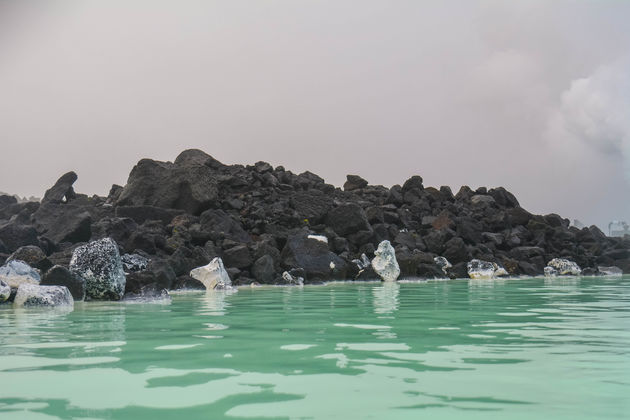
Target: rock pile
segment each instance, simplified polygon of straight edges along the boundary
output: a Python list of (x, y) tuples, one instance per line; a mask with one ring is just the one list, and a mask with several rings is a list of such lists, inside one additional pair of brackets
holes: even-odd
[[(299, 282), (313, 283), (334, 279), (374, 279), (378, 274), (389, 280), (399, 277), (468, 277), (468, 262), (478, 259), (503, 268), (510, 275), (542, 275), (548, 262), (559, 258), (573, 261), (587, 273), (598, 273), (597, 268), (615, 266), (630, 273), (630, 238), (607, 238), (596, 226), (580, 229), (570, 226), (569, 221), (555, 214), (535, 215), (522, 208), (516, 198), (504, 188), (462, 188), (454, 195), (449, 187), (425, 187), (419, 175), (390, 188), (370, 184), (359, 176), (350, 175), (343, 189), (336, 188), (309, 171), (299, 174), (261, 162), (249, 166), (225, 165), (200, 150), (186, 150), (171, 163), (142, 159), (133, 169), (125, 186), (113, 185), (107, 197), (81, 195), (73, 190), (76, 173), (65, 174), (46, 192), (41, 202), (17, 202), (11, 197), (0, 197), (0, 264), (8, 263), (0, 272), (0, 279), (15, 289), (18, 276), (26, 282), (68, 286), (76, 300), (84, 293), (88, 299), (121, 299), (124, 293), (185, 287), (205, 288), (200, 277), (190, 272), (220, 258), (231, 284)], [(20, 261), (38, 272), (38, 276), (15, 271)]]

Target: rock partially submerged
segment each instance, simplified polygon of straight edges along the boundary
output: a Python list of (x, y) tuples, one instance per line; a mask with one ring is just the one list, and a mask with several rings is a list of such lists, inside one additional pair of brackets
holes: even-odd
[(95, 300), (121, 300), (125, 290), (126, 279), (117, 245), (111, 238), (105, 238), (76, 248), (73, 253), (69, 268), (72, 273), (78, 276), (84, 281), (86, 294), (87, 298)]
[(11, 294), (11, 287), (5, 282), (1, 280), (0, 281), (0, 303), (4, 302), (8, 300)]
[(623, 275), (623, 271), (618, 267), (614, 266), (599, 266), (597, 267), (599, 275), (608, 276), (621, 276)]
[(204, 284), (207, 290), (220, 289), (226, 289), (231, 287), (232, 283), (230, 278), (224, 266), (222, 259), (217, 257), (204, 266), (195, 268), (190, 273), (190, 277), (191, 277), (200, 281)]
[(18, 289), (15, 297), (14, 304), (15, 307), (40, 307), (38, 306), (53, 307), (66, 306), (73, 307), (74, 301), (70, 292), (65, 286), (44, 286), (32, 284), (21, 284)]
[(56, 265), (47, 271), (42, 280), (41, 285), (62, 286), (67, 287), (73, 298), (78, 301), (84, 300), (86, 295), (85, 288), (85, 282), (83, 278), (72, 272), (65, 267), (60, 265)]
[(580, 267), (574, 262), (567, 259), (559, 258), (555, 258), (548, 262), (548, 263), (544, 270), (544, 274), (547, 276), (568, 275), (580, 275), (582, 271)]
[(471, 279), (491, 279), (499, 277), (508, 275), (508, 272), (501, 266), (493, 262), (490, 262), (477, 259), (472, 259), (467, 265), (467, 270), (468, 274)]
[(372, 267), (377, 275), (384, 281), (396, 281), (400, 274), (400, 269), (396, 258), (395, 251), (388, 239), (380, 243), (377, 250), (375, 252), (375, 256), (371, 263)]
[(41, 281), (40, 273), (24, 262), (19, 260), (12, 260), (0, 268), (0, 281), (3, 281), (13, 289), (17, 289), (21, 284), (31, 284), (38, 285)]
[(440, 256), (436, 256), (438, 257), (434, 257), (434, 261), (437, 266), (442, 270), (444, 274), (448, 275), (448, 268), (452, 268), (452, 264), (444, 257)]

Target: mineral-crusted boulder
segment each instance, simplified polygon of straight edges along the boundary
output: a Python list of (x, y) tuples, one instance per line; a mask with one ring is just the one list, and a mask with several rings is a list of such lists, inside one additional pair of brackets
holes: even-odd
[(580, 268), (576, 263), (567, 259), (559, 258), (555, 258), (548, 262), (544, 270), (545, 275), (549, 276), (562, 275), (580, 275), (582, 270)]
[(496, 277), (496, 272), (498, 268), (496, 264), (490, 262), (477, 259), (474, 259), (467, 263), (467, 270), (468, 274), (471, 279), (491, 279)]
[(2, 280), (0, 280), (0, 303), (4, 302), (8, 300), (11, 294), (11, 288), (7, 283)]
[(18, 289), (13, 303), (14, 307), (38, 307), (43, 306), (52, 307), (67, 306), (72, 307), (74, 303), (72, 296), (68, 288), (61, 286), (45, 286), (30, 284), (21, 284)]
[(448, 269), (452, 267), (452, 264), (445, 257), (441, 256), (436, 256), (438, 257), (434, 257), (434, 261), (437, 266), (441, 269), (444, 274), (448, 274)]
[(283, 267), (288, 270), (295, 268), (302, 268), (305, 272), (305, 278), (306, 282), (327, 280), (334, 278), (344, 279), (347, 267), (344, 260), (329, 250), (327, 243), (308, 237), (308, 233), (302, 232), (289, 236), (281, 254), (281, 258)]
[(13, 260), (6, 263), (4, 266), (0, 267), (0, 281), (3, 281), (13, 289), (17, 289), (22, 284), (34, 284), (36, 285), (40, 283), (41, 279), (39, 272), (22, 261), (17, 260)]
[(389, 241), (385, 240), (380, 243), (377, 250), (375, 252), (375, 256), (371, 263), (375, 273), (384, 281), (396, 281), (400, 274), (400, 269), (396, 257), (394, 248), (391, 245)]
[(117, 245), (111, 238), (105, 238), (76, 248), (73, 253), (69, 268), (72, 273), (78, 276), (85, 282), (86, 296), (88, 299), (99, 300), (118, 300), (122, 298), (125, 288), (126, 279)]
[(231, 280), (223, 264), (222, 258), (216, 257), (207, 265), (193, 269), (190, 273), (190, 277), (191, 277), (200, 281), (204, 284), (207, 290), (230, 288), (232, 284)]
[(83, 279), (69, 270), (65, 267), (57, 265), (47, 271), (40, 284), (45, 285), (65, 286), (71, 294), (74, 300), (80, 301), (85, 299), (85, 283)]
[(121, 256), (121, 261), (123, 265), (123, 268), (126, 273), (142, 271), (147, 269), (149, 263), (149, 259), (141, 255), (137, 254), (125, 254)]

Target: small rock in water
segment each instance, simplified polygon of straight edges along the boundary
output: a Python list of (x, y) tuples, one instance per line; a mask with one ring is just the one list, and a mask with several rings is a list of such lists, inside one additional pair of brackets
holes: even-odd
[(205, 266), (195, 268), (190, 273), (191, 277), (200, 281), (204, 284), (207, 290), (230, 288), (232, 284), (231, 280), (224, 266), (221, 258), (215, 257), (210, 263)]
[(73, 306), (74, 302), (71, 294), (67, 287), (63, 286), (43, 286), (32, 284), (21, 284), (18, 289), (15, 297), (14, 304), (15, 307), (22, 307), (45, 306), (53, 307), (62, 306)]
[(555, 258), (548, 262), (547, 267), (545, 267), (544, 272), (546, 276), (563, 275), (580, 275), (582, 270), (580, 268), (575, 262), (565, 259), (559, 258)]
[(598, 270), (600, 274), (600, 275), (607, 276), (622, 276), (624, 271), (620, 268), (615, 266), (597, 266)]
[(388, 240), (384, 240), (379, 244), (378, 248), (375, 252), (375, 256), (371, 263), (376, 274), (380, 276), (383, 281), (396, 281), (401, 272), (395, 255), (395, 251)]
[(47, 271), (41, 283), (43, 285), (63, 286), (67, 287), (75, 300), (83, 300), (85, 297), (85, 284), (84, 279), (68, 270), (68, 269), (60, 265), (56, 265)]
[(493, 263), (495, 270), (494, 275), (495, 277), (508, 276), (509, 274), (507, 270), (503, 267), (495, 263)]
[(8, 300), (11, 294), (11, 287), (5, 282), (1, 280), (0, 281), (0, 303), (4, 302)]
[(149, 262), (149, 260), (141, 255), (137, 254), (125, 254), (120, 257), (125, 271), (127, 273), (143, 271), (147, 269)]
[(452, 267), (452, 265), (446, 258), (441, 256), (436, 256), (438, 257), (434, 257), (434, 260), (435, 264), (439, 266), (444, 273), (444, 274), (448, 274), (448, 269)]
[(283, 279), (287, 284), (298, 285), (303, 285), (304, 281), (303, 277), (296, 277), (292, 276), (289, 272), (285, 271), (281, 274)]
[(0, 281), (3, 281), (13, 289), (17, 289), (22, 284), (39, 284), (41, 280), (39, 272), (24, 262), (19, 260), (12, 260), (0, 268)]
[(71, 272), (77, 275), (84, 280), (86, 292), (86, 297), (97, 300), (120, 300), (125, 292), (126, 279), (117, 245), (111, 238), (104, 238), (76, 248), (73, 253), (69, 268)]
[(467, 270), (468, 274), (471, 279), (491, 279), (495, 277), (496, 268), (495, 264), (490, 262), (477, 259), (474, 259), (467, 263)]

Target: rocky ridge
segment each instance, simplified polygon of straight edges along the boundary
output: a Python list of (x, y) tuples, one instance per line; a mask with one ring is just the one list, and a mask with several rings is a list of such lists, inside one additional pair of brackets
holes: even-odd
[[(493, 263), (511, 275), (542, 275), (549, 261), (565, 258), (582, 267), (582, 274), (598, 274), (598, 267), (616, 266), (630, 273), (630, 238), (607, 238), (596, 226), (579, 229), (557, 214), (535, 215), (522, 208), (514, 195), (501, 187), (472, 189), (464, 186), (455, 194), (447, 187), (424, 187), (421, 176), (413, 176), (402, 184), (389, 188), (371, 185), (358, 175), (349, 175), (343, 189), (336, 188), (309, 171), (299, 174), (262, 162), (248, 166), (223, 164), (200, 150), (185, 150), (172, 163), (143, 159), (132, 169), (126, 186), (113, 185), (107, 197), (89, 196), (75, 192), (72, 186), (78, 176), (72, 172), (62, 176), (45, 194), (41, 202), (19, 202), (12, 196), (0, 196), (0, 266), (8, 261), (22, 261), (38, 270), (46, 285), (54, 284), (59, 277), (67, 287), (86, 274), (70, 262), (76, 249), (84, 253), (86, 243), (109, 238), (123, 258), (110, 270), (117, 286), (114, 298), (122, 298), (122, 292), (136, 294), (148, 289), (204, 288), (203, 282), (190, 276), (192, 269), (205, 266), (219, 256), (233, 285), (257, 283), (266, 284), (315, 283), (333, 279), (375, 279), (375, 273), (367, 264), (383, 241), (389, 241), (394, 250), (401, 277), (427, 278), (468, 277), (468, 263), (472, 260)], [(87, 286), (87, 295), (98, 295)], [(72, 290), (75, 297), (86, 292)], [(120, 279), (123, 266), (126, 283)]]

